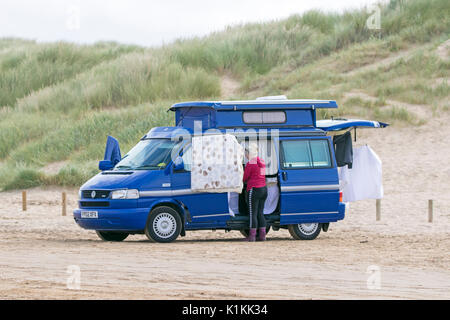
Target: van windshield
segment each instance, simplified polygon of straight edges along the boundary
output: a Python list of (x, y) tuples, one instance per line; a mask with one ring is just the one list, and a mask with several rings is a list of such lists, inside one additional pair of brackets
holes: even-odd
[(163, 169), (168, 165), (171, 160), (171, 153), (175, 146), (177, 146), (179, 142), (168, 139), (149, 139), (147, 140), (142, 140), (126, 154), (122, 160), (115, 166), (114, 170), (158, 170)]

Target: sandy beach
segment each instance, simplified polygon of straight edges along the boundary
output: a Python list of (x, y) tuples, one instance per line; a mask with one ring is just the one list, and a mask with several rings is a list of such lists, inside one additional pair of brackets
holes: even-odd
[[(71, 212), (77, 205), (77, 189), (65, 189), (68, 193), (68, 216), (61, 216), (61, 188), (39, 188), (28, 190), (28, 211), (22, 212), (20, 190), (0, 193), (0, 299), (387, 299), (450, 299), (450, 152), (448, 116), (433, 118), (420, 127), (391, 127), (381, 130), (359, 130), (356, 145), (369, 144), (383, 161), (384, 198), (381, 203), (381, 221), (375, 220), (375, 199), (351, 203), (344, 220), (331, 225), (327, 233), (321, 233), (315, 241), (294, 241), (286, 230), (270, 231), (266, 243), (242, 243), (240, 232), (206, 231), (189, 232), (172, 244), (150, 243), (143, 234), (131, 236), (121, 243), (102, 242), (94, 232), (81, 229), (74, 222)], [(70, 265), (80, 269), (80, 288), (67, 287)], [(434, 222), (428, 223), (427, 216), (429, 198), (434, 200)], [(371, 270), (379, 271), (374, 275)]]

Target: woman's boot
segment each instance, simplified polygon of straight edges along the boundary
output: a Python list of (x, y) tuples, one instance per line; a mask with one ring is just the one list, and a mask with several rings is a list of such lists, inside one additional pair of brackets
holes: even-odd
[(252, 228), (250, 229), (249, 230), (249, 234), (245, 239), (244, 237), (243, 241), (254, 242), (256, 239), (256, 228)]
[(263, 228), (259, 228), (259, 232), (258, 241), (265, 241), (266, 239), (266, 229), (265, 227)]

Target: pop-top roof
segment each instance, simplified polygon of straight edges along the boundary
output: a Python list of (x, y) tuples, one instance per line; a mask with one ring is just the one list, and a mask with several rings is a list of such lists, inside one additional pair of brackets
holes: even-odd
[(216, 110), (234, 110), (257, 109), (301, 109), (324, 108), (338, 108), (336, 101), (332, 100), (323, 100), (301, 99), (289, 99), (269, 100), (260, 99), (258, 100), (250, 100), (228, 101), (197, 101), (177, 103), (170, 108), (171, 111), (175, 111), (176, 109), (190, 107), (199, 107), (212, 108)]

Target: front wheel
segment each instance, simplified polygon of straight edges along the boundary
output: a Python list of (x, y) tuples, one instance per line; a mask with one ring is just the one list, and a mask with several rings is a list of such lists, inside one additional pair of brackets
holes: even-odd
[(297, 240), (313, 240), (320, 234), (321, 228), (321, 224), (319, 223), (304, 223), (302, 224), (288, 225), (288, 229), (292, 237)]
[(182, 221), (178, 212), (174, 209), (170, 207), (165, 206), (161, 206), (156, 208), (152, 210), (149, 216), (146, 227), (145, 232), (146, 235), (149, 240), (164, 243), (172, 242), (178, 237), (181, 231), (182, 225)]
[(97, 231), (96, 232), (100, 239), (101, 239), (105, 241), (115, 241), (117, 242), (125, 240), (128, 236), (129, 235), (128, 233), (118, 232)]

